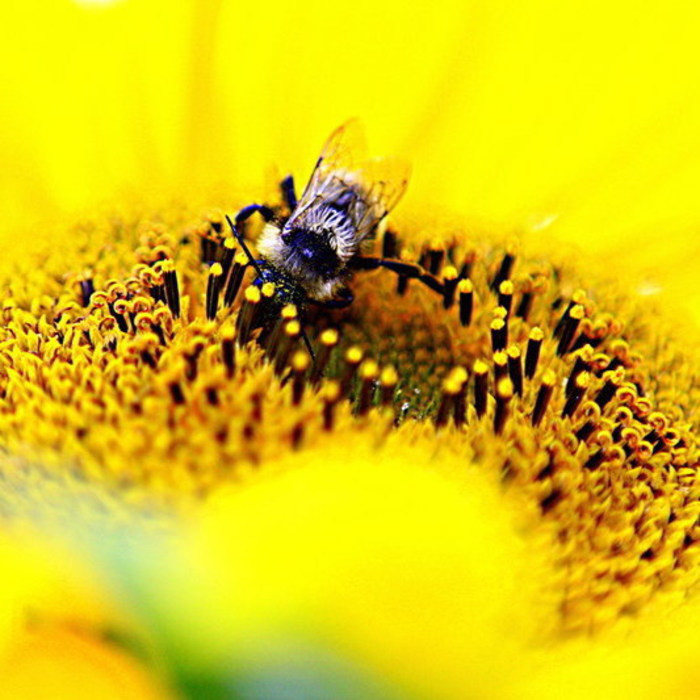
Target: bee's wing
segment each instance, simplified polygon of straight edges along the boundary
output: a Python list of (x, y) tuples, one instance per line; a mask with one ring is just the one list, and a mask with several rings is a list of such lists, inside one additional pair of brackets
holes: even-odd
[(358, 169), (358, 165), (366, 160), (366, 141), (363, 128), (358, 119), (354, 118), (347, 121), (335, 130), (327, 140), (323, 147), (307, 185), (298, 203), (304, 204), (315, 197), (318, 193), (330, 185), (329, 178), (342, 171), (352, 172)]
[(408, 185), (411, 169), (410, 164), (406, 161), (399, 158), (390, 156), (370, 159), (364, 163), (358, 172), (364, 186), (366, 203), (371, 205), (382, 219), (395, 207), (405, 192)]
[(368, 159), (366, 155), (366, 144), (362, 127), (358, 119), (351, 119), (333, 132), (324, 146), (308, 183), (299, 201), (295, 214), (302, 216), (306, 210), (325, 201), (332, 201), (353, 192), (353, 204), (349, 207), (360, 240), (372, 233), (377, 224), (398, 202), (406, 190), (411, 169), (407, 162), (393, 157)]

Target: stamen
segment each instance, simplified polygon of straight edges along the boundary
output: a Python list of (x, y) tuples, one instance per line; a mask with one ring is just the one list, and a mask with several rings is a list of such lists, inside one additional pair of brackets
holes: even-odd
[(464, 257), (463, 262), (460, 268), (459, 277), (461, 279), (465, 279), (471, 277), (471, 272), (474, 262), (476, 258), (476, 254), (472, 251)]
[(180, 298), (177, 274), (172, 261), (165, 261), (163, 264), (163, 277), (164, 281), (166, 302), (174, 318), (179, 318), (180, 314)]
[(300, 421), (301, 422), (296, 423), (292, 431), (291, 438), (291, 446), (293, 450), (298, 450), (301, 446), (304, 434), (304, 423)]
[(589, 372), (582, 372), (575, 380), (573, 386), (562, 411), (562, 417), (571, 417), (579, 406), (588, 387), (590, 386), (591, 376)]
[(377, 379), (379, 375), (379, 367), (375, 361), (368, 359), (363, 362), (359, 370), (359, 375), (361, 382), (360, 392), (357, 409), (358, 415), (363, 416), (369, 411), (374, 393), (375, 385)]
[(250, 396), (251, 410), (250, 415), (253, 422), (258, 423), (262, 421), (263, 411), (263, 399), (262, 395), (260, 391), (256, 391)]
[(341, 386), (336, 380), (331, 380), (326, 382), (321, 393), (323, 404), (322, 416), (323, 420), (323, 429), (330, 432), (334, 426), (334, 419), (335, 407), (341, 395)]
[(206, 388), (205, 392), (207, 399), (208, 403), (213, 406), (218, 406), (219, 404), (218, 390), (216, 386), (210, 386)]
[(457, 390), (454, 399), (453, 417), (455, 426), (459, 427), (466, 422), (466, 397), (468, 378), (467, 370), (463, 367), (459, 366), (452, 370), (451, 375), (457, 387)]
[(552, 370), (546, 370), (542, 378), (542, 382), (536, 398), (535, 406), (531, 417), (532, 425), (537, 427), (543, 418), (551, 398), (556, 380), (556, 376)]
[(454, 266), (450, 265), (445, 267), (443, 275), (443, 285), (444, 289), (443, 296), (443, 305), (446, 310), (450, 309), (454, 305), (455, 297), (458, 281), (459, 281), (457, 269)]
[(563, 496), (562, 492), (558, 489), (554, 489), (551, 493), (540, 501), (540, 507), (544, 515), (550, 511), (562, 500)]
[(225, 287), (224, 302), (224, 306), (231, 307), (234, 303), (242, 282), (247, 266), (248, 258), (244, 252), (240, 252), (235, 255), (233, 263), (228, 274)]
[(320, 344), (320, 349), (317, 355), (312, 371), (310, 380), (313, 385), (318, 384), (327, 365), (333, 349), (337, 346), (340, 337), (339, 333), (336, 329), (330, 328), (325, 330), (321, 333), (319, 338)]
[(494, 386), (497, 386), (500, 380), (508, 376), (508, 354), (504, 351), (499, 351), (494, 353), (493, 357), (494, 367)]
[(221, 263), (214, 263), (210, 268), (207, 282), (206, 297), (205, 303), (206, 307), (206, 316), (208, 320), (214, 320), (218, 309), (219, 293), (220, 293), (223, 270)]
[(498, 436), (502, 433), (509, 411), (509, 404), (513, 395), (513, 386), (511, 381), (507, 377), (500, 380), (496, 387), (496, 407), (494, 417), (494, 431)]
[(605, 382), (595, 398), (595, 401), (602, 410), (611, 401), (618, 389), (621, 383), (622, 375), (616, 372), (606, 373), (604, 374)]
[(151, 287), (149, 287), (149, 292), (154, 300), (155, 301), (161, 301), (167, 304), (165, 285), (162, 279)]
[(499, 307), (505, 308), (507, 318), (511, 311), (514, 289), (513, 281), (505, 280), (499, 285), (498, 302)]
[(296, 406), (300, 404), (302, 399), (306, 382), (305, 381), (306, 372), (310, 364), (310, 359), (308, 353), (300, 350), (294, 353), (291, 364), (292, 368), (292, 404)]
[(521, 352), (518, 346), (513, 344), (507, 349), (509, 377), (513, 385), (514, 393), (521, 397), (523, 394), (523, 374), (521, 356)]
[(533, 327), (530, 331), (525, 360), (525, 375), (528, 379), (532, 379), (536, 372), (537, 367), (544, 335), (542, 331), (539, 327)]
[(577, 304), (573, 306), (566, 316), (566, 319), (563, 325), (557, 350), (559, 356), (566, 354), (569, 350), (580, 322), (584, 315), (585, 311), (582, 305)]
[(505, 350), (508, 342), (508, 331), (506, 321), (502, 318), (495, 318), (490, 325), (492, 345), (492, 348), (494, 352)]
[(480, 418), (486, 413), (488, 392), (488, 366), (482, 360), (477, 360), (474, 364), (473, 369), (475, 381), (474, 392), (474, 404), (478, 418)]
[(158, 338), (160, 345), (166, 345), (166, 340), (165, 333), (161, 324), (157, 320), (156, 312), (154, 320), (151, 324), (151, 328)]
[(599, 449), (598, 451), (592, 454), (584, 464), (585, 469), (593, 470), (597, 468), (605, 460), (606, 454), (604, 449)]
[(503, 259), (497, 272), (492, 281), (490, 286), (493, 291), (497, 292), (502, 282), (509, 278), (516, 258), (512, 252), (507, 252)]
[(470, 279), (461, 279), (458, 284), (460, 313), (460, 322), (462, 326), (469, 326), (471, 322), (473, 310), (473, 285)]
[(112, 314), (117, 323), (118, 328), (125, 333), (129, 333), (129, 326), (125, 316), (127, 309), (127, 303), (122, 299), (120, 299), (108, 305)]
[(168, 388), (173, 403), (177, 405), (181, 405), (185, 403), (185, 398), (183, 390), (178, 378), (181, 368), (180, 362), (178, 362), (169, 368), (163, 377)]
[(244, 300), (237, 319), (237, 335), (239, 346), (245, 345), (249, 339), (249, 335), (252, 329), (252, 324), (257, 308), (262, 296), (259, 288), (255, 286), (250, 286), (246, 288), (244, 295)]
[(341, 382), (341, 394), (344, 396), (348, 396), (352, 385), (352, 381), (359, 365), (363, 357), (363, 353), (362, 349), (356, 346), (352, 346), (346, 351), (344, 359), (345, 361), (345, 370)]
[(222, 358), (226, 371), (227, 377), (230, 379), (233, 375), (235, 371), (235, 341), (236, 333), (233, 325), (228, 324), (221, 329)]
[(230, 269), (234, 259), (235, 251), (235, 239), (230, 236), (223, 241), (223, 253), (221, 262), (222, 270), (222, 281), (226, 281)]
[(275, 372), (281, 375), (288, 362), (289, 356), (301, 333), (301, 325), (299, 321), (295, 319), (285, 322), (282, 333), (275, 362)]
[(196, 379), (198, 371), (198, 359), (206, 344), (206, 340), (200, 336), (196, 336), (190, 340), (183, 355), (185, 362), (185, 376), (190, 381), (194, 381)]
[(527, 321), (530, 314), (534, 297), (533, 289), (528, 288), (523, 291), (520, 301), (516, 310), (515, 315), (525, 321)]
[(223, 220), (222, 215), (220, 211), (212, 211), (207, 215), (207, 219), (210, 226), (213, 232), (217, 234), (221, 234), (223, 227)]
[(84, 307), (88, 307), (92, 296), (95, 291), (94, 282), (93, 277), (85, 276), (87, 277), (82, 277), (79, 281), (81, 292), (81, 302)]
[(137, 345), (140, 357), (144, 364), (151, 369), (156, 369), (157, 363), (151, 351), (157, 344), (158, 340), (154, 333), (146, 333), (137, 340)]
[(428, 252), (428, 271), (433, 275), (437, 276), (439, 273), (443, 263), (445, 255), (445, 251), (444, 248), (431, 248)]
[(392, 406), (395, 393), (399, 378), (397, 371), (393, 366), (389, 365), (382, 370), (379, 380), (381, 389), (380, 396), (381, 405), (385, 407), (390, 407)]
[(575, 434), (577, 438), (580, 442), (585, 442), (592, 435), (595, 430), (595, 425), (592, 420), (588, 420), (577, 430)]
[(216, 242), (212, 239), (210, 231), (208, 229), (204, 229), (199, 232), (200, 240), (200, 257), (202, 264), (209, 265), (216, 261)]
[[(586, 294), (584, 290), (578, 289), (572, 294), (572, 298), (569, 302), (564, 312), (554, 328), (553, 335), (556, 338), (560, 337), (569, 315), (574, 306), (583, 304), (586, 298)], [(564, 301), (561, 297), (556, 300), (560, 303)], [(555, 307), (553, 303), (552, 308), (557, 308), (560, 304)]]
[(283, 330), (287, 321), (297, 319), (298, 315), (298, 311), (295, 305), (291, 304), (287, 304), (282, 309), (279, 317), (275, 322), (273, 327), (264, 340), (264, 346), (268, 355), (273, 358), (276, 355)]
[(577, 377), (584, 371), (591, 372), (591, 364), (590, 360), (592, 356), (590, 346), (586, 346), (588, 350), (577, 351), (576, 359), (566, 383), (565, 388), (565, 396), (570, 396)]
[(443, 427), (447, 422), (450, 412), (451, 407), (456, 414), (456, 402), (465, 383), (466, 377), (466, 373), (463, 368), (454, 368), (443, 381), (441, 399), (435, 421), (437, 427)]

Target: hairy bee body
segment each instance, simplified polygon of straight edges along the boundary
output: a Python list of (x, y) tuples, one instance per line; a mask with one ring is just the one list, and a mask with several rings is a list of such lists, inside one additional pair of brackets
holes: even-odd
[(353, 119), (334, 131), (324, 147), (302, 196), (286, 220), (271, 219), (264, 228), (257, 245), (265, 271), (262, 276), (272, 281), (276, 273), (286, 290), (282, 297), (299, 297), (290, 290), (297, 284), (307, 301), (330, 302), (341, 291), (350, 275), (349, 262), (361, 252), (365, 243), (373, 238), (384, 219), (403, 194), (408, 182), (408, 168), (403, 162), (392, 159), (365, 159), (364, 154), (364, 140), (358, 123)]

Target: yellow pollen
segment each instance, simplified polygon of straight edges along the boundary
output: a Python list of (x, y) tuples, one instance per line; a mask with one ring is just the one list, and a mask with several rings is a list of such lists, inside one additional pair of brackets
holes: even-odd
[(473, 290), (473, 284), (470, 279), (461, 279), (458, 284), (458, 291), (461, 293), (471, 293)]
[(379, 367), (375, 361), (371, 360), (366, 360), (361, 364), (359, 371), (360, 377), (364, 380), (372, 379), (376, 379), (379, 374)]
[(261, 290), (262, 296), (269, 298), (274, 296), (276, 288), (274, 283), (268, 282), (263, 284)]
[(258, 287), (252, 286), (248, 286), (245, 291), (245, 298), (248, 302), (252, 303), (256, 303), (260, 302), (261, 298), (261, 292)]
[(454, 280), (458, 278), (459, 273), (456, 267), (452, 266), (453, 265), (449, 265), (444, 268), (443, 275), (444, 280)]
[(499, 284), (499, 293), (506, 295), (512, 295), (514, 292), (514, 286), (512, 281), (508, 280), (505, 280)]
[(381, 385), (386, 386), (394, 386), (398, 383), (399, 377), (397, 372), (395, 368), (390, 365), (383, 369), (380, 375), (380, 381)]
[(329, 346), (333, 346), (337, 344), (339, 340), (339, 335), (337, 329), (325, 329), (320, 336), (320, 340), (323, 345)]
[(282, 308), (281, 313), (281, 317), (286, 320), (297, 319), (298, 313), (297, 307), (293, 304), (287, 304)]

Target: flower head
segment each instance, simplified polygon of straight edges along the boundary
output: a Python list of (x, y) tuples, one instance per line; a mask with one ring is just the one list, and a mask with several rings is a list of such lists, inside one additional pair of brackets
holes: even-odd
[[(436, 3), (413, 9), (358, 0), (350, 7), (124, 0), (87, 8), (84, 2), (57, 0), (41, 7), (12, 3), (0, 28), (3, 78), (0, 192), (6, 254), (0, 261), (0, 511), (2, 515), (0, 607), (1, 694), (37, 695), (40, 680), (57, 693), (271, 697), (561, 697), (695, 694), (698, 421), (696, 264), (697, 184), (697, 9), (684, 3), (576, 7), (553, 2)], [(406, 203), (376, 251), (410, 262), (411, 278), (384, 271), (358, 272), (351, 284), (357, 301), (343, 312), (303, 308), (303, 299), (270, 315), (278, 289), (256, 285), (221, 216), (254, 199), (277, 207), (277, 193), (263, 197), (258, 175), (269, 161), (301, 173), (321, 134), (354, 113), (363, 116), (387, 153), (403, 152), (416, 167)], [(110, 211), (55, 224), (61, 212), (107, 197)], [(127, 183), (148, 206), (134, 207), (118, 187)]]
[[(384, 255), (417, 260), (428, 284), (384, 270), (354, 276), (355, 304), (340, 312), (284, 307), (274, 319), (263, 311), (276, 294), (274, 284), (251, 286), (247, 261), (216, 210), (203, 217), (178, 209), (151, 219), (124, 216), (80, 224), (71, 235), (73, 255), (39, 242), (33, 254), (6, 273), (3, 298), (1, 431), (5, 452), (1, 495), (6, 518), (65, 522), (79, 514), (112, 530), (118, 522), (157, 533), (177, 527), (173, 515), (240, 507), (238, 499), (217, 494), (247, 492), (256, 482), (285, 484), (297, 470), (324, 492), (326, 483), (347, 491), (352, 473), (384, 503), (387, 479), (415, 479), (414, 461), (461, 492), (480, 474), (504, 500), (543, 572), (531, 595), (548, 609), (530, 635), (553, 640), (565, 633), (598, 630), (643, 611), (658, 597), (687, 594), (697, 581), (697, 389), (692, 380), (695, 357), (666, 337), (662, 320), (653, 315), (648, 299), (631, 299), (627, 282), (580, 270), (571, 261), (531, 256), (526, 243), (513, 239), (500, 244), (460, 232), (436, 230), (427, 242), (409, 225), (389, 230), (380, 242)], [(200, 653), (231, 656), (246, 625), (212, 638), (208, 615), (194, 617), (203, 622)], [(184, 627), (197, 639), (186, 598), (173, 605), (184, 617), (167, 622), (167, 640)], [(219, 577), (259, 570), (260, 562), (219, 568)], [(225, 540), (241, 526), (216, 518)], [(313, 360), (301, 340), (305, 332), (316, 352)]]

